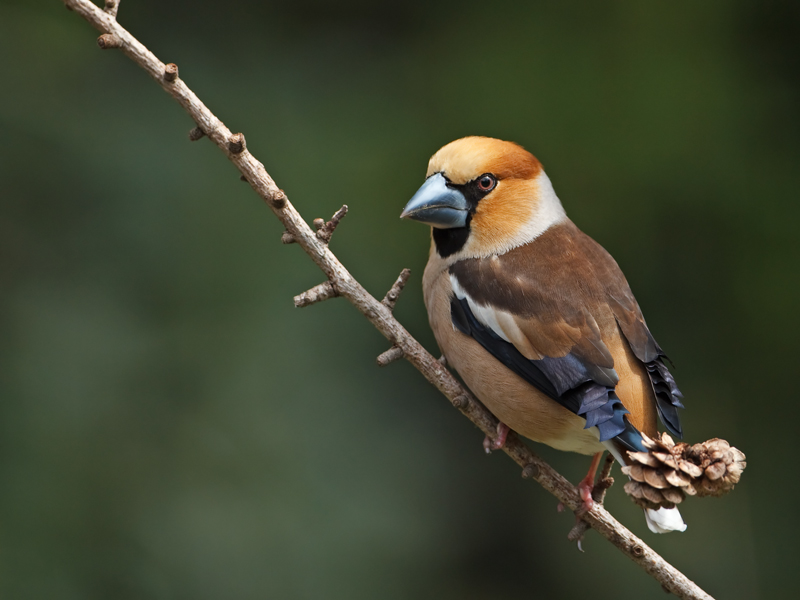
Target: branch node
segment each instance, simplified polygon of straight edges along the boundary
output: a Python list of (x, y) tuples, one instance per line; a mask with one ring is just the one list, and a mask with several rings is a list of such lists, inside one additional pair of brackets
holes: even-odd
[(631, 547), (630, 551), (634, 557), (639, 558), (643, 557), (645, 553), (644, 549), (641, 545), (637, 544), (636, 544)]
[(122, 46), (122, 40), (114, 34), (107, 33), (100, 35), (97, 39), (97, 43), (100, 48), (104, 50), (107, 49), (118, 48)]
[(295, 307), (300, 308), (304, 307), (332, 298), (336, 297), (339, 295), (333, 285), (330, 281), (326, 281), (294, 297), (294, 303)]
[(179, 70), (177, 65), (174, 63), (170, 63), (165, 65), (163, 77), (168, 82), (175, 82), (178, 77)]
[(199, 126), (197, 126), (191, 130), (188, 135), (189, 136), (189, 140), (193, 142), (198, 140), (205, 136), (205, 134)]
[(382, 301), (382, 304), (387, 307), (390, 311), (394, 310), (396, 303), (406, 284), (410, 276), (410, 271), (408, 268), (404, 268), (401, 272), (397, 279), (385, 296)]
[(438, 361), (442, 366), (446, 368), (448, 364), (447, 360), (445, 356), (446, 355), (441, 355), (438, 360)]
[(287, 203), (287, 198), (285, 193), (281, 188), (275, 193), (269, 197), (269, 201), (272, 206), (277, 209), (284, 209)]
[(117, 14), (119, 6), (119, 0), (105, 0), (105, 9), (104, 7), (105, 12), (116, 19)]
[(328, 244), (334, 232), (341, 220), (348, 212), (348, 205), (343, 205), (340, 209), (335, 212), (330, 221), (326, 222), (322, 219), (315, 219), (314, 224), (317, 229), (317, 236), (323, 243)]
[(397, 346), (393, 346), (393, 347), (379, 355), (377, 358), (377, 362), (378, 366), (383, 367), (402, 358), (404, 354), (403, 350)]
[(527, 479), (534, 479), (539, 478), (540, 470), (537, 464), (529, 463), (523, 468), (522, 473), (522, 478)]
[(467, 408), (470, 402), (469, 398), (466, 394), (462, 394), (457, 396), (452, 401), (452, 403), (455, 408), (463, 410), (463, 409)]
[[(606, 492), (615, 482), (614, 477), (606, 477), (597, 481), (594, 487), (593, 492), (593, 497), (596, 502), (602, 503)], [(599, 496), (599, 499), (595, 497), (595, 495)]]
[(233, 154), (239, 154), (243, 152), (246, 147), (246, 143), (244, 135), (241, 133), (236, 133), (231, 136), (228, 142), (228, 147), (229, 151)]
[(282, 233), (281, 238), (281, 243), (286, 244), (291, 244), (296, 243), (296, 240), (294, 236), (287, 230)]

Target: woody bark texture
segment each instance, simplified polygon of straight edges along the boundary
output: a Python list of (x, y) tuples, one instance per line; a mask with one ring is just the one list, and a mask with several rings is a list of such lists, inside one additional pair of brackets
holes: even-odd
[[(193, 140), (206, 135), (241, 172), (242, 177), (265, 202), (286, 229), (282, 239), (299, 245), (325, 274), (327, 281), (299, 298), (302, 305), (334, 296), (342, 296), (365, 316), (392, 345), (390, 354), (384, 361), (402, 356), (418, 369), (454, 406), (485, 434), (495, 435), (498, 420), (459, 383), (446, 367), (420, 345), (391, 314), (400, 286), (383, 302), (376, 299), (359, 284), (331, 251), (327, 243), (343, 212), (337, 213), (329, 223), (318, 222), (319, 232), (314, 232), (296, 210), (259, 161), (248, 151), (243, 134), (233, 134), (202, 102), (179, 76), (177, 66), (164, 64), (132, 35), (118, 24), (114, 15), (101, 9), (89, 0), (62, 0), (67, 7), (82, 17), (105, 36), (104, 48), (117, 48), (146, 71), (157, 83), (183, 107), (197, 125), (190, 135)], [(582, 519), (676, 596), (687, 599), (708, 599), (712, 598), (617, 521), (598, 503), (591, 510), (580, 515)], [(515, 435), (510, 434), (503, 451), (522, 468), (523, 477), (533, 479), (574, 512), (580, 509), (582, 502), (575, 487), (522, 443)]]

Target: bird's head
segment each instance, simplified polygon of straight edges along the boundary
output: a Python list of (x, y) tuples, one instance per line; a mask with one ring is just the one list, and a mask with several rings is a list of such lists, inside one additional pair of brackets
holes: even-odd
[(400, 217), (416, 220), (431, 226), (437, 252), (443, 257), (486, 257), (503, 253), (532, 240), (551, 226), (566, 219), (564, 211), (541, 164), (534, 156), (517, 144), (486, 137), (466, 137), (447, 144), (434, 154), (429, 162), (426, 181), (407, 204)]

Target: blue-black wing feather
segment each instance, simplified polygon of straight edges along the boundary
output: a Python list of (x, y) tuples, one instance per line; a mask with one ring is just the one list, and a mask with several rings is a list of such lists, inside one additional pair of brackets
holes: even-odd
[[(607, 371), (602, 371), (599, 376), (593, 366), (572, 353), (557, 358), (547, 357), (537, 360), (531, 360), (522, 355), (514, 345), (498, 336), (494, 331), (480, 323), (473, 314), (466, 299), (451, 298), (451, 315), (454, 326), (463, 333), (470, 336), (503, 364), (545, 394), (572, 412), (586, 419), (586, 428), (597, 426), (601, 442), (621, 435), (630, 430), (632, 435), (627, 436), (634, 440), (641, 437), (623, 416), (630, 413), (623, 405), (614, 390), (615, 381), (609, 381)], [(628, 448), (634, 450), (641, 449), (638, 445)]]

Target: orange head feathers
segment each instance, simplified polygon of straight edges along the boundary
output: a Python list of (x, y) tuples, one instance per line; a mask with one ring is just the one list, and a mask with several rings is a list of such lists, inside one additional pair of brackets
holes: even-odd
[(485, 137), (471, 136), (456, 140), (444, 146), (431, 157), (426, 178), (438, 172), (445, 173), (452, 182), (460, 185), (469, 182), (482, 173), (492, 173), (501, 180), (512, 179), (531, 180), (543, 169), (541, 163), (530, 153), (516, 143)]
[(434, 229), (434, 239), (437, 250), (442, 257), (483, 257), (504, 253), (532, 240), (552, 225), (567, 219), (564, 211), (541, 164), (533, 155), (517, 144), (491, 138), (472, 136), (451, 142), (435, 153), (429, 162), (426, 182), (408, 204), (401, 216), (430, 224)]

